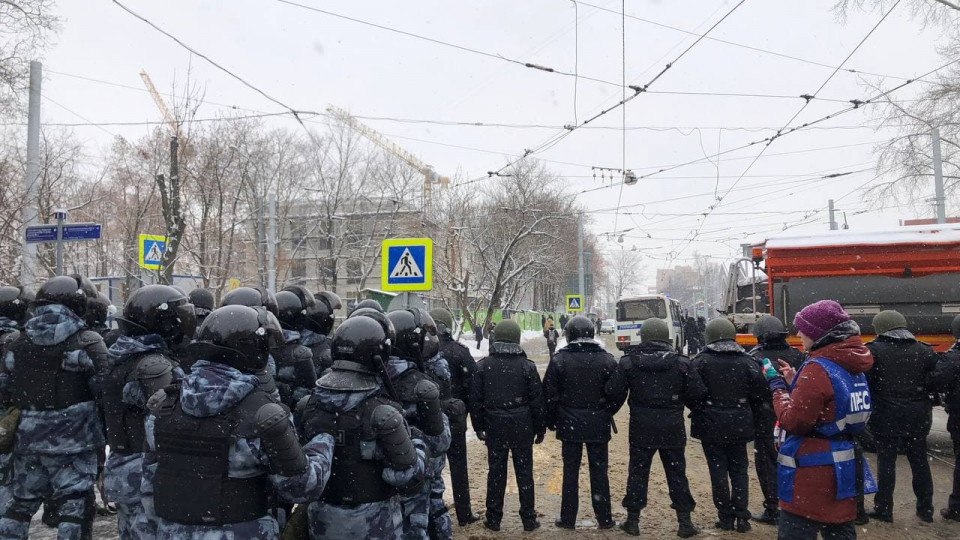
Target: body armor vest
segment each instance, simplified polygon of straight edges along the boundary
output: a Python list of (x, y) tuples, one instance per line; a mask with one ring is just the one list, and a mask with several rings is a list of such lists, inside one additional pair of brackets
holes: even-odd
[(601, 368), (600, 361), (604, 360), (604, 356), (598, 353), (561, 351), (563, 362), (563, 370), (561, 382), (561, 386), (564, 390), (560, 397), (560, 404), (567, 408), (595, 410), (605, 409), (608, 405), (605, 392), (606, 380), (607, 373)]
[(254, 421), (257, 411), (263, 406), (274, 402), (268, 394), (258, 389), (251, 392), (234, 408), (212, 417), (197, 418), (183, 412), (180, 402), (180, 385), (166, 387), (167, 397), (157, 409), (154, 433), (156, 441), (157, 469), (155, 480), (155, 509), (158, 516), (166, 520), (187, 525), (217, 526), (254, 520), (271, 513), (276, 505), (266, 469), (262, 474), (249, 478), (229, 478), (229, 452), (236, 439), (258, 437)]
[(19, 407), (26, 410), (62, 410), (79, 403), (94, 401), (94, 394), (89, 385), (90, 373), (65, 371), (61, 368), (65, 353), (83, 348), (80, 344), (80, 336), (85, 331), (81, 330), (57, 345), (43, 346), (35, 344), (28, 339), (19, 339), (9, 347), (15, 357), (15, 367), (11, 378), (10, 391), (12, 401)]
[[(630, 385), (629, 402), (631, 406), (658, 408), (666, 408), (672, 406), (682, 406), (680, 393), (682, 389), (682, 376), (678, 361), (676, 366), (669, 369), (654, 371), (642, 371), (632, 363), (635, 361), (631, 358), (629, 372), (636, 372), (643, 375), (630, 377)], [(657, 352), (655, 353), (641, 353), (646, 354), (667, 356), (673, 354), (672, 352)]]
[(129, 380), (131, 373), (135, 371), (143, 357), (148, 354), (157, 354), (152, 352), (145, 352), (127, 360), (111, 368), (103, 381), (102, 396), (102, 403), (107, 434), (107, 440), (112, 453), (125, 454), (142, 452), (145, 438), (145, 431), (144, 422), (146, 414), (145, 410), (135, 406), (127, 404), (122, 401), (124, 387)]
[[(371, 418), (375, 409), (382, 405), (400, 409), (399, 404), (382, 397), (374, 397), (367, 400), (355, 408), (337, 415), (336, 419), (335, 448), (330, 478), (320, 500), (326, 503), (341, 506), (353, 506), (375, 502), (385, 501), (397, 493), (396, 488), (386, 483), (382, 477), (384, 467), (383, 462), (376, 457), (377, 436), (373, 429)], [(310, 417), (320, 405), (316, 397), (311, 397), (303, 416)]]

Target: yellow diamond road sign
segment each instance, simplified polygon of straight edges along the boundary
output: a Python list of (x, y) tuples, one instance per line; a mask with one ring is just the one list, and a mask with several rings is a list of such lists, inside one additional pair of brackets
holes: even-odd
[(428, 291), (432, 289), (432, 240), (428, 238), (400, 238), (383, 240), (381, 255), (382, 262), (381, 288), (386, 291), (396, 292), (415, 291)]
[(566, 295), (566, 310), (569, 312), (583, 312), (583, 295)]

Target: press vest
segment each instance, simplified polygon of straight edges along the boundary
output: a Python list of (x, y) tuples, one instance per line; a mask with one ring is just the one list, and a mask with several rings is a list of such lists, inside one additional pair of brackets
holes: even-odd
[[(353, 506), (375, 502), (385, 501), (397, 493), (396, 488), (386, 483), (382, 477), (384, 466), (382, 461), (376, 456), (377, 438), (372, 426), (371, 416), (378, 406), (388, 406), (400, 410), (399, 404), (382, 397), (374, 397), (367, 400), (355, 408), (337, 415), (336, 419), (335, 446), (330, 478), (321, 498), (323, 502), (339, 506)], [(320, 405), (316, 397), (311, 397), (301, 417), (308, 418), (316, 412)]]
[(167, 397), (155, 412), (156, 418), (154, 432), (156, 444), (157, 468), (155, 480), (155, 509), (158, 516), (166, 520), (187, 525), (217, 526), (255, 520), (272, 513), (276, 503), (266, 470), (256, 476), (248, 478), (229, 478), (229, 453), (236, 439), (258, 437), (254, 419), (260, 407), (274, 402), (268, 394), (258, 389), (251, 392), (234, 408), (212, 417), (199, 418), (188, 415), (182, 409), (180, 401), (180, 385), (166, 387)]
[(66, 353), (82, 349), (80, 338), (86, 331), (82, 330), (58, 344), (47, 346), (38, 345), (27, 339), (19, 339), (11, 345), (8, 350), (14, 353), (15, 365), (10, 382), (10, 393), (12, 401), (19, 407), (26, 410), (61, 410), (80, 403), (94, 401), (94, 394), (89, 385), (91, 373), (66, 371), (61, 368)]
[[(813, 433), (805, 436), (788, 434), (780, 449), (778, 460), (778, 493), (781, 500), (790, 503), (793, 499), (794, 484), (797, 467), (833, 466), (837, 484), (837, 500), (856, 497), (858, 491), (857, 472), (857, 458), (853, 437), (863, 431), (872, 411), (870, 391), (864, 374), (852, 374), (838, 365), (824, 358), (814, 358), (803, 364), (794, 379), (794, 384), (800, 380), (802, 372), (810, 363), (815, 363), (822, 367), (829, 377), (834, 393), (835, 421), (817, 424), (813, 429)], [(808, 437), (827, 439), (830, 451), (798, 456), (797, 453), (802, 443)], [(863, 471), (864, 493), (874, 493), (878, 490), (866, 462), (861, 460)]]

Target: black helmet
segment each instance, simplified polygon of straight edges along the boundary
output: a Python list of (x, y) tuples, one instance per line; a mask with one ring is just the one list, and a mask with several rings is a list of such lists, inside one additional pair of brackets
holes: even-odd
[(214, 295), (210, 290), (202, 288), (196, 288), (191, 290), (188, 296), (190, 303), (193, 304), (197, 317), (202, 318), (209, 314), (215, 308), (215, 300)]
[(189, 349), (192, 356), (197, 360), (201, 359), (228, 365), (246, 373), (256, 373), (266, 367), (271, 349), (283, 342), (281, 328), (276, 318), (264, 308), (254, 308), (232, 304), (215, 310), (205, 319), (196, 342), (190, 344)]
[(296, 295), (300, 301), (304, 312), (303, 315), (302, 326), (296, 330), (306, 329), (321, 334), (325, 335), (329, 334), (332, 329), (334, 322), (334, 318), (333, 311), (328, 303), (326, 299), (318, 299), (304, 287), (299, 285), (292, 285), (284, 288), (284, 291), (288, 291)]
[(389, 354), (390, 348), (387, 335), (382, 325), (371, 317), (359, 316), (346, 320), (338, 328), (331, 343), (331, 355), (334, 362), (339, 360), (354, 362), (363, 366), (372, 371), (379, 372), (381, 363), (385, 361)]
[(81, 318), (85, 315), (87, 307), (87, 299), (96, 297), (98, 293), (94, 285), (87, 278), (77, 275), (71, 276), (58, 276), (50, 279), (42, 285), (36, 295), (35, 303), (39, 306), (54, 304), (59, 304), (64, 306)]
[(278, 318), (283, 328), (288, 330), (299, 331), (306, 327), (306, 314), (307, 312), (298, 296), (290, 291), (284, 290), (276, 293), (276, 300), (279, 312)]
[(757, 320), (752, 329), (752, 334), (757, 338), (758, 342), (762, 342), (773, 341), (785, 338), (788, 333), (782, 321), (777, 317), (770, 315), (763, 315)]
[(393, 311), (386, 315), (393, 324), (396, 331), (396, 338), (394, 347), (399, 354), (409, 359), (414, 359), (418, 361), (423, 358), (429, 358), (437, 354), (439, 347), (436, 324), (427, 312), (418, 308)]
[(317, 300), (325, 301), (331, 311), (336, 311), (342, 309), (342, 300), (336, 293), (329, 291), (321, 291), (314, 295)]
[(112, 305), (108, 297), (101, 293), (95, 298), (88, 299), (87, 304), (87, 311), (84, 318), (89, 329), (106, 327), (107, 318), (109, 314), (109, 310)]
[(371, 308), (383, 313), (385, 312), (381, 304), (375, 300), (371, 299), (364, 299), (358, 303), (354, 306), (353, 311), (363, 308)]
[(387, 316), (386, 314), (371, 308), (361, 308), (352, 311), (348, 318), (348, 319), (362, 316), (374, 319), (384, 327), (389, 342), (388, 344), (392, 346), (396, 340), (396, 331), (391, 320)]
[(437, 326), (438, 332), (442, 335), (449, 335), (452, 333), (454, 322), (453, 314), (449, 310), (442, 308), (437, 308), (430, 311), (430, 315), (434, 320)]
[(195, 335), (196, 317), (194, 308), (186, 296), (172, 287), (164, 285), (148, 285), (136, 290), (125, 303), (122, 316), (117, 317), (119, 330), (126, 336), (136, 336), (150, 334), (158, 334), (169, 344), (174, 345)]
[(275, 316), (279, 318), (279, 309), (276, 296), (260, 286), (254, 287), (240, 287), (231, 291), (224, 295), (221, 301), (221, 306), (234, 305), (241, 305), (254, 308), (259, 307), (264, 307)]
[(570, 319), (563, 328), (564, 335), (568, 344), (573, 343), (576, 341), (593, 339), (595, 335), (595, 324), (586, 316), (579, 315)]
[(32, 304), (35, 299), (33, 292), (21, 287), (5, 286), (0, 288), (0, 316), (14, 321), (21, 326), (29, 319), (32, 314)]

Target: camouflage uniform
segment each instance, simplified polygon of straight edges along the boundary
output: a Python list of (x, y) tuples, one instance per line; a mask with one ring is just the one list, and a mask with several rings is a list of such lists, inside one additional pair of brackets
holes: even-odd
[[(362, 504), (354, 506), (339, 506), (320, 501), (311, 503), (308, 508), (310, 535), (311, 540), (339, 539), (400, 540), (403, 536), (403, 516), (399, 496), (393, 496), (385, 501)], [(325, 409), (341, 413), (352, 410), (368, 399), (382, 393), (381, 387), (370, 391), (352, 392), (343, 392), (317, 388), (313, 395), (319, 399)], [(427, 463), (426, 456), (427, 450), (423, 443), (414, 441), (419, 457), (416, 464), (405, 470), (395, 470), (388, 467), (384, 467), (382, 479), (388, 484), (402, 489), (416, 479), (425, 477)], [(376, 449), (377, 453), (382, 455), (381, 449)]]
[[(450, 446), (451, 436), (448, 420), (444, 414), (443, 422), (444, 426), (442, 434), (431, 436), (417, 430), (414, 436), (415, 440), (420, 440), (427, 449), (427, 462), (426, 473), (428, 480), (417, 494), (400, 497), (400, 501), (403, 512), (405, 540), (425, 540), (430, 538), (431, 495), (434, 478), (441, 475), (445, 460), (445, 453)], [(397, 357), (391, 356), (385, 368), (392, 381), (408, 370), (417, 369), (415, 364)], [(417, 426), (417, 404), (413, 402), (402, 402), (405, 417), (412, 426)], [(440, 480), (441, 495), (443, 490), (442, 476)], [(440, 502), (442, 505), (442, 494)]]
[[(30, 520), (40, 507), (44, 496), (50, 495), (59, 505), (58, 539), (81, 539), (82, 522), (94, 512), (94, 488), (97, 472), (97, 448), (105, 444), (103, 430), (95, 401), (85, 401), (57, 410), (22, 410), (13, 453), (13, 499), (0, 523), (0, 539), (24, 539), (28, 537)], [(36, 345), (45, 347), (59, 345), (85, 328), (84, 321), (62, 305), (52, 304), (37, 307), (35, 316), (26, 323), (23, 338)], [(65, 352), (60, 367), (63, 371), (89, 376), (89, 384), (95, 393), (96, 368), (106, 362), (106, 350), (101, 338), (83, 342), (83, 347)], [(11, 379), (16, 369), (15, 351), (7, 347), (0, 377), (0, 390), (9, 390)], [(96, 334), (86, 331), (84, 338)]]
[[(118, 530), (120, 539), (148, 540), (156, 537), (156, 523), (145, 514), (141, 500), (140, 488), (143, 452), (123, 453), (112, 452), (106, 459), (104, 474), (104, 489), (108, 499), (117, 505)], [(108, 369), (134, 359), (145, 353), (155, 352), (167, 356), (169, 352), (163, 338), (155, 334), (134, 337), (122, 336), (108, 349)], [(146, 405), (151, 393), (140, 380), (130, 380), (123, 387), (122, 402), (127, 406), (146, 412)], [(181, 380), (184, 375), (180, 367), (175, 367), (173, 376), (174, 380)]]
[[(12, 499), (12, 488), (11, 484), (12, 478), (12, 453), (0, 454), (0, 515), (6, 511), (7, 507)], [(0, 361), (4, 356), (4, 345), (13, 341), (19, 336), (19, 326), (16, 321), (4, 317), (0, 317)], [(6, 408), (0, 407), (0, 417), (6, 412)]]
[[(190, 540), (231, 540), (235, 539), (274, 540), (279, 538), (279, 525), (273, 516), (267, 515), (254, 520), (215, 527), (186, 525), (156, 517), (154, 506), (154, 479), (157, 468), (154, 433), (155, 416), (151, 414), (146, 419), (147, 446), (143, 461), (141, 492), (146, 513), (158, 522), (157, 539), (171, 538)], [(257, 376), (243, 373), (227, 365), (198, 360), (182, 383), (180, 405), (185, 413), (198, 418), (212, 417), (232, 409), (260, 384)], [(270, 474), (269, 479), (280, 500), (291, 503), (305, 503), (319, 498), (329, 478), (334, 446), (333, 436), (320, 433), (303, 447), (308, 461), (308, 468), (300, 475), (289, 477)], [(239, 438), (234, 442), (229, 454), (229, 477), (248, 478), (261, 474), (270, 467), (270, 462), (261, 446), (260, 439)]]
[[(442, 472), (446, 464), (446, 452), (453, 436), (449, 436), (446, 446), (438, 457), (431, 458), (431, 467), (434, 473), (429, 482), (429, 525), (428, 530), (430, 538), (434, 540), (449, 540), (453, 538), (451, 517), (443, 499), (445, 489), (445, 485)], [(452, 378), (447, 361), (440, 353), (432, 358), (424, 361), (424, 370), (426, 374), (436, 381), (444, 381), (448, 387)], [(449, 418), (445, 418), (445, 433), (449, 433)]]

